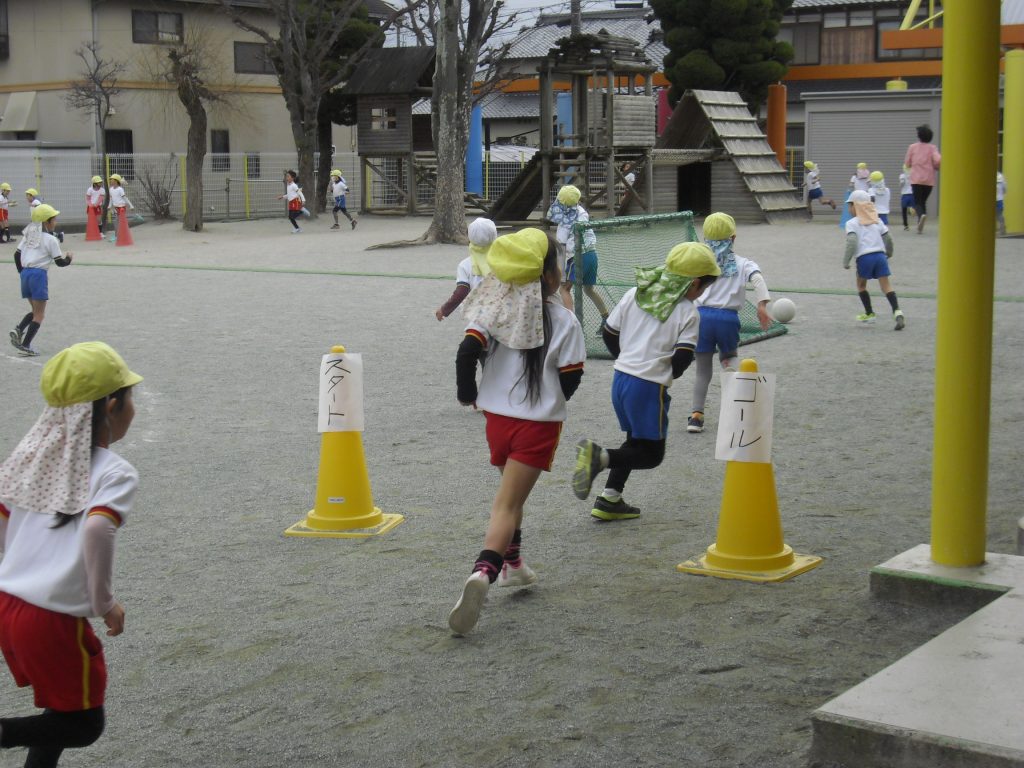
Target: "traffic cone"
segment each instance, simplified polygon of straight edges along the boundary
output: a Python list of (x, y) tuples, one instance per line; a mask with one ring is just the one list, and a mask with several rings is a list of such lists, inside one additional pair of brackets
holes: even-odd
[(103, 239), (99, 229), (97, 215), (92, 206), (87, 206), (87, 218), (86, 241), (98, 241)]
[[(677, 571), (693, 574), (765, 583), (784, 581), (814, 568), (822, 562), (822, 557), (796, 554), (784, 541), (772, 465), (768, 462), (727, 461), (716, 541), (700, 557), (678, 564)], [(743, 359), (739, 370), (746, 372), (757, 371), (756, 361)]]
[(125, 208), (119, 208), (117, 215), (118, 220), (117, 225), (116, 246), (130, 246), (134, 244), (127, 218), (127, 212)]
[[(382, 534), (392, 529), (405, 519), (401, 514), (385, 514), (374, 504), (364, 454), (360, 431), (323, 431), (321, 437), (321, 449), (314, 508), (305, 517), (285, 531), (286, 536), (357, 538)], [(331, 353), (344, 353), (344, 347), (334, 346)]]

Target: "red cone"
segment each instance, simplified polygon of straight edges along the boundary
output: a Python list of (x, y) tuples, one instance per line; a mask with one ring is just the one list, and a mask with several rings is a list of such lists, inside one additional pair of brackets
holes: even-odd
[(122, 207), (117, 209), (118, 215), (118, 225), (116, 246), (130, 246), (134, 244), (127, 218), (127, 209)]
[(103, 239), (98, 226), (98, 216), (103, 215), (97, 213), (92, 206), (87, 206), (87, 218), (86, 241), (97, 241)]

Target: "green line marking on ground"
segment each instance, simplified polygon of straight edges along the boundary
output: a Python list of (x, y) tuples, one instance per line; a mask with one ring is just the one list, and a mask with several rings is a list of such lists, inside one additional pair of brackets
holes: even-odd
[[(453, 280), (452, 275), (442, 275), (407, 273), (364, 272), (264, 267), (236, 267), (216, 265), (186, 265), (164, 264), (76, 262), (75, 266), (205, 271), (248, 273), (254, 273), (310, 275), (349, 277), (364, 277), (429, 280)], [(780, 294), (794, 293), (799, 294), (849, 296), (857, 296), (857, 290), (847, 289), (796, 288), (781, 286), (772, 286), (773, 291)], [(897, 293), (901, 298), (916, 299), (937, 299), (936, 293), (908, 292), (901, 291)], [(993, 302), (1012, 303), (1024, 303), (1024, 296), (1002, 296), (996, 295)]]

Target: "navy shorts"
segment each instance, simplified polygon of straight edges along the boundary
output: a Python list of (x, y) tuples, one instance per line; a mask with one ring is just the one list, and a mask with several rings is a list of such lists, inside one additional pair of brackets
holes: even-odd
[(334, 197), (335, 205), (332, 211), (336, 212), (342, 210), (346, 210), (346, 195), (338, 196)]
[(914, 199), (913, 194), (908, 193), (901, 195), (901, 208), (905, 209), (914, 207)]
[[(598, 258), (596, 252), (591, 250), (582, 254), (582, 284), (587, 285), (595, 285), (597, 276), (598, 266)], [(566, 281), (572, 283), (577, 283), (575, 265), (576, 261), (575, 257), (568, 259), (566, 267)]]
[(889, 223), (889, 213), (878, 213), (879, 218), (887, 227)]
[(814, 200), (823, 197), (823, 191), (821, 187), (817, 187), (819, 188), (812, 189), (808, 191), (808, 200)]
[(888, 265), (888, 260), (883, 252), (874, 252), (857, 256), (857, 273), (860, 278), (865, 279), (876, 279), (890, 276), (891, 272)]
[(20, 274), (22, 298), (34, 300), (44, 301), (48, 300), (48, 274), (47, 270), (36, 268), (24, 268)]
[(665, 386), (615, 370), (613, 378), (612, 391), (612, 402), (622, 430), (636, 439), (655, 440), (663, 440), (667, 438), (668, 414), (671, 398)]
[(1002, 200), (997, 200), (996, 203), (996, 209), (997, 213), (1002, 213), (1004, 210), (1004, 201)]
[(698, 309), (700, 321), (698, 341), (695, 352), (702, 353), (711, 353), (718, 349), (722, 358), (734, 356), (739, 345), (740, 333), (740, 323), (739, 314), (736, 310), (701, 306)]

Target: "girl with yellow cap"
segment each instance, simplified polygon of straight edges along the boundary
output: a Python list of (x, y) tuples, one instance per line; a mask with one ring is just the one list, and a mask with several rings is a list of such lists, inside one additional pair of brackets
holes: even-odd
[(469, 293), (481, 283), (490, 270), (487, 260), (487, 255), (492, 244), (497, 236), (496, 226), (492, 220), (481, 217), (474, 220), (468, 227), (469, 255), (458, 264), (456, 275), (456, 287), (447, 301), (435, 311), (435, 317), (439, 321), (450, 315), (463, 301)]
[(851, 260), (856, 259), (857, 273), (856, 282), (858, 293), (865, 311), (855, 318), (860, 323), (874, 323), (876, 318), (867, 287), (868, 279), (877, 279), (891, 307), (895, 324), (894, 330), (902, 330), (905, 326), (905, 316), (898, 304), (898, 298), (889, 280), (890, 274), (889, 261), (893, 254), (894, 245), (887, 226), (880, 219), (868, 193), (857, 190), (852, 193), (848, 205), (851, 218), (845, 225), (846, 241), (843, 263), (844, 269), (849, 269)]
[(110, 637), (123, 632), (125, 610), (113, 597), (112, 578), (116, 534), (130, 512), (139, 479), (134, 467), (108, 448), (126, 435), (134, 416), (131, 390), (142, 378), (129, 370), (117, 352), (99, 341), (75, 345), (56, 354), (42, 370), (41, 389), (47, 404), (40, 418), (0, 467), (0, 648), (18, 687), (32, 686), (36, 706), (45, 711), (28, 717), (0, 717), (0, 748), (28, 747), (27, 766), (56, 766), (64, 749), (91, 745), (103, 732), (107, 671), (102, 646), (88, 619), (102, 618)]
[[(568, 275), (572, 267), (567, 261), (574, 258), (575, 250), (575, 223), (589, 221), (589, 215), (585, 208), (579, 204), (582, 194), (578, 187), (568, 184), (560, 188), (546, 215), (547, 220), (557, 225), (555, 236), (559, 251), (559, 266), (564, 276)], [(572, 309), (574, 304), (570, 291), (570, 282), (566, 279), (560, 289), (561, 300), (567, 308)], [(594, 270), (596, 274), (596, 253), (594, 253)], [(606, 315), (607, 311), (602, 311), (602, 316)]]
[(101, 236), (103, 228), (103, 208), (106, 197), (106, 191), (103, 185), (103, 181), (101, 177), (97, 175), (92, 177), (90, 187), (86, 190), (87, 216), (94, 216)]
[(748, 283), (754, 288), (756, 311), (761, 328), (767, 331), (772, 321), (767, 309), (771, 297), (758, 263), (734, 253), (733, 248), (736, 238), (736, 226), (734, 218), (720, 211), (706, 217), (703, 224), (704, 240), (714, 253), (721, 272), (720, 278), (696, 301), (700, 319), (699, 339), (696, 348), (696, 372), (691, 415), (686, 426), (689, 433), (703, 433), (706, 399), (713, 372), (713, 359), (716, 348), (723, 371), (735, 371), (738, 359), (737, 354), (740, 338), (740, 312), (746, 301), (746, 287)]
[(20, 275), (22, 296), (29, 301), (31, 310), (10, 333), (11, 344), (27, 357), (39, 355), (30, 345), (44, 320), (48, 294), (48, 270), (51, 262), (60, 267), (68, 266), (72, 260), (72, 253), (62, 254), (59, 241), (53, 233), (59, 211), (44, 203), (32, 209), (32, 223), (23, 231), (23, 235), (15, 254), (15, 264)]
[[(491, 463), (502, 472), (483, 546), (448, 621), (453, 632), (463, 635), (475, 627), (491, 584), (506, 587), (526, 586), (538, 577), (521, 559), (523, 508), (542, 471), (550, 471), (567, 411), (566, 404), (581, 383), (586, 351), (579, 320), (556, 298), (561, 280), (556, 242), (541, 229), (530, 228), (495, 239), (487, 255), (490, 272), (464, 302), (463, 315), (468, 325), (456, 359), (457, 398), (461, 404), (484, 410)], [(482, 356), (485, 360), (479, 387), (475, 377), (477, 364)]]
[(883, 172), (875, 170), (870, 173), (869, 180), (869, 193), (875, 206), (877, 214), (882, 223), (888, 226), (890, 208), (891, 192), (885, 183)]
[[(119, 174), (115, 173), (110, 175), (108, 182), (110, 193), (110, 204), (114, 211), (116, 217), (123, 217), (127, 215), (127, 210), (134, 209), (134, 205), (127, 197), (122, 178)], [(116, 242), (120, 224), (115, 222), (114, 231), (111, 236), (111, 242)], [(120, 223), (120, 218), (116, 220)]]
[(813, 210), (812, 203), (816, 200), (823, 205), (829, 205), (835, 211), (836, 205), (834, 200), (830, 198), (825, 198), (821, 185), (818, 167), (814, 162), (808, 160), (804, 162), (805, 169), (803, 186), (805, 190), (807, 205), (808, 216), (813, 219)]
[(859, 162), (856, 166), (854, 174), (851, 176), (848, 188), (854, 191), (868, 191), (869, 186), (870, 174), (867, 163)]
[(335, 230), (340, 228), (338, 217), (339, 210), (350, 222), (351, 228), (355, 229), (358, 222), (348, 213), (346, 205), (346, 198), (348, 186), (340, 170), (334, 168), (330, 173), (331, 194), (334, 201), (334, 206), (332, 211), (334, 223), (330, 229)]
[(605, 469), (611, 470), (603, 493), (596, 499), (590, 515), (605, 521), (638, 518), (641, 510), (626, 503), (621, 494), (632, 470), (656, 468), (661, 462), (665, 453), (670, 399), (667, 390), (691, 363), (698, 337), (699, 318), (693, 302), (717, 279), (721, 271), (710, 248), (700, 243), (689, 242), (676, 245), (669, 253), (663, 267), (636, 268), (637, 286), (628, 291), (610, 314), (602, 332), (607, 347), (615, 359), (611, 401), (626, 439), (618, 449), (605, 449), (587, 438), (577, 444), (577, 462), (571, 485), (578, 499), (587, 499), (596, 476)]
[(11, 184), (4, 182), (0, 184), (0, 243), (11, 241), (9, 225), (9, 208), (18, 205), (16, 202), (10, 200)]
[(904, 165), (899, 176), (900, 190), (900, 197), (903, 226), (904, 231), (909, 231), (908, 216), (908, 211), (911, 216), (916, 216), (916, 211), (914, 207), (914, 198), (912, 186), (910, 180), (910, 170), (909, 166)]

